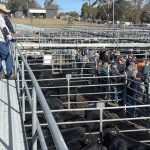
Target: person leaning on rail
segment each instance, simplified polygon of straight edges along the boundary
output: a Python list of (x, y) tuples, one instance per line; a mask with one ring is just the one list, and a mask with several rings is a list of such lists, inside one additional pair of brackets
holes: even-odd
[[(9, 18), (7, 12), (4, 17), (5, 22), (8, 28), (12, 35), (13, 34), (14, 36), (15, 32), (13, 26)], [(0, 6), (1, 8), (1, 3)]]
[[(6, 14), (6, 13), (10, 12), (6, 7), (5, 5), (0, 5), (0, 79), (4, 79), (4, 78), (12, 80), (12, 79), (16, 79), (16, 75), (14, 74), (13, 73), (13, 60), (11, 55), (9, 51), (9, 41), (14, 42), (15, 42), (15, 38), (14, 40), (11, 35), (4, 19), (4, 17)], [(5, 60), (6, 66), (6, 75), (5, 75), (2, 64), (2, 60)]]

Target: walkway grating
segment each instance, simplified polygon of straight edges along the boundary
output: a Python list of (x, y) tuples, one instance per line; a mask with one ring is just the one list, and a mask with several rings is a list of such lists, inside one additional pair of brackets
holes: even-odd
[(21, 121), (21, 119), (18, 100), (17, 94), (16, 85), (15, 81), (11, 80), (0, 80), (0, 150), (25, 150), (25, 144), (23, 135), (23, 131)]

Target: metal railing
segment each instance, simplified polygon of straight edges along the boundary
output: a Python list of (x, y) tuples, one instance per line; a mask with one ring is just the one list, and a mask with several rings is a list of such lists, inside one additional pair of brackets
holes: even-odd
[[(128, 105), (127, 99), (128, 95), (126, 91), (127, 89), (125, 88), (129, 88), (131, 87), (127, 87), (127, 81), (132, 80), (128, 78), (127, 77), (125, 73), (124, 75), (110, 76), (102, 76), (84, 77), (86, 76), (80, 77), (72, 77), (71, 75), (67, 75), (66, 78), (44, 79), (38, 79), (39, 84), (41, 85), (41, 89), (43, 90), (47, 89), (48, 91), (58, 89), (64, 89), (65, 93), (59, 94), (59, 93), (51, 95), (53, 97), (65, 97), (66, 101), (64, 103), (67, 109), (51, 110), (52, 113), (71, 112), (75, 114), (80, 112), (91, 111), (89, 112), (96, 111), (97, 111), (99, 115), (99, 119), (79, 120), (74, 121), (68, 120), (70, 121), (57, 122), (58, 125), (70, 125), (95, 124), (99, 124), (99, 132), (103, 132), (103, 128), (104, 124), (108, 122), (119, 123), (126, 123), (131, 125), (135, 125), (135, 128), (129, 129), (120, 129), (120, 132), (126, 133), (133, 132), (149, 132), (150, 130), (149, 126), (150, 114), (150, 82), (149, 85), (143, 85), (148, 89), (145, 93), (137, 91), (139, 90), (132, 88), (133, 92), (140, 93), (145, 96), (147, 100), (146, 102), (142, 101), (142, 102), (134, 96), (133, 98), (136, 103), (132, 105)], [(81, 96), (85, 97), (90, 95), (97, 96), (97, 100), (93, 98), (89, 100), (87, 99), (84, 101), (77, 101), (71, 100), (71, 96)], [(117, 94), (121, 93), (123, 94), (120, 100), (123, 104), (119, 105), (118, 106), (118, 101), (112, 100), (111, 94), (115, 95), (117, 91), (112, 91), (112, 87), (116, 87), (118, 90)], [(112, 102), (117, 105), (113, 106), (105, 106), (94, 108), (95, 107), (91, 108), (84, 107), (88, 104), (108, 103), (106, 102)], [(118, 116), (117, 118), (114, 114), (114, 116), (110, 118), (104, 118), (104, 114), (108, 111), (113, 111), (121, 110), (122, 114), (122, 116)], [(62, 84), (51, 86), (42, 86), (41, 81), (42, 83), (46, 82), (48, 85), (48, 82), (57, 83), (62, 83)], [(123, 78), (122, 82), (114, 83), (110, 82), (114, 78)], [(98, 97), (103, 94), (109, 95), (107, 100), (99, 99)], [(98, 79), (103, 79), (106, 78), (108, 82), (104, 84), (100, 83), (97, 83)], [(93, 89), (94, 92), (91, 91), (83, 92), (80, 91), (80, 88), (84, 89), (87, 88), (87, 87)], [(86, 104), (81, 107), (72, 108), (73, 103), (74, 104), (76, 105), (81, 104)], [(133, 115), (129, 116), (128, 117), (129, 110), (133, 110), (132, 109), (136, 110)], [(106, 91), (105, 92), (99, 91), (96, 89), (101, 87), (103, 89), (107, 87), (108, 87)], [(147, 139), (139, 141), (144, 142), (150, 143), (150, 139)], [(47, 123), (42, 123), (41, 126), (47, 126)], [(40, 110), (36, 112), (39, 114), (44, 112)], [(145, 114), (141, 112), (146, 109)], [(142, 125), (139, 123), (143, 122), (146, 124)], [(31, 127), (31, 125), (27, 125), (26, 127)], [(30, 114), (30, 112), (26, 112), (26, 114)], [(123, 85), (123, 88), (118, 87)], [(133, 80), (133, 82), (135, 82), (136, 83), (137, 82)]]
[[(25, 104), (26, 98), (29, 102), (32, 113), (32, 148), (33, 150), (37, 150), (37, 139), (39, 139), (41, 147), (42, 150), (47, 150), (48, 148), (43, 134), (42, 129), (39, 122), (36, 111), (37, 111), (37, 102), (38, 100), (40, 104), (43, 112), (45, 116), (47, 124), (54, 142), (56, 149), (61, 150), (66, 150), (68, 149), (65, 142), (57, 125), (55, 120), (47, 103), (45, 98), (37, 81), (26, 59), (23, 55), (22, 53), (17, 46), (17, 45), (14, 46), (14, 52), (15, 56), (14, 61), (15, 59), (15, 72), (17, 75), (17, 85), (18, 93), (21, 97), (22, 111), (23, 118), (25, 122)], [(30, 92), (27, 84), (25, 78), (25, 74), (24, 70), (26, 69), (30, 78), (32, 82), (32, 95)], [(18, 59), (22, 61), (19, 63)], [(20, 80), (21, 78), (21, 82), (20, 84)]]
[(96, 29), (94, 30), (89, 28), (89, 29), (70, 28), (66, 29), (67, 28), (56, 29), (52, 29), (48, 28), (50, 29), (40, 29), (36, 31), (32, 30), (33, 34), (31, 34), (31, 31), (27, 31), (21, 32), (17, 31), (17, 38), (19, 41), (30, 42), (35, 41), (33, 42), (46, 43), (91, 43), (93, 42), (98, 43), (122, 43), (120, 42), (125, 43), (129, 42), (130, 43), (134, 42), (143, 43), (149, 43), (150, 39), (149, 37), (150, 33), (150, 30), (145, 28), (146, 29), (141, 28), (137, 29), (136, 28), (130, 29), (122, 28), (124, 29), (109, 29), (111, 28), (105, 29)]

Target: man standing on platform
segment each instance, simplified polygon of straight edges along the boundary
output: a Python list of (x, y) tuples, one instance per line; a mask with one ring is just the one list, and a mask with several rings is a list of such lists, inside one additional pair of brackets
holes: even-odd
[[(4, 18), (9, 11), (4, 4), (0, 4), (0, 79), (4, 79), (6, 76), (6, 78), (11, 80), (12, 79), (16, 79), (16, 75), (14, 74), (13, 73), (13, 60), (11, 55), (10, 54), (9, 50), (9, 46), (8, 42), (10, 41), (13, 42), (15, 41), (12, 37), (7, 26), (5, 21)], [(5, 60), (6, 66), (6, 75), (5, 75), (2, 64), (2, 60)]]

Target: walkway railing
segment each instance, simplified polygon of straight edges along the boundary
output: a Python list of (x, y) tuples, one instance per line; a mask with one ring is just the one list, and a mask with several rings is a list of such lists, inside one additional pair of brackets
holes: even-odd
[[(22, 54), (22, 53), (17, 46), (16, 44), (14, 47), (15, 59), (14, 57), (15, 63), (15, 72), (17, 75), (17, 85), (18, 93), (21, 97), (22, 109), (22, 113), (24, 121), (25, 121), (25, 101), (26, 99), (29, 101), (30, 107), (32, 111), (32, 148), (33, 150), (37, 150), (37, 138), (39, 139), (41, 147), (42, 150), (47, 150), (48, 148), (46, 144), (42, 130), (36, 113), (37, 111), (37, 102), (39, 101), (40, 104), (43, 112), (45, 116), (48, 126), (54, 142), (56, 149), (61, 150), (66, 150), (68, 149), (65, 142), (57, 125), (55, 120), (47, 103), (45, 98), (37, 81), (29, 65), (26, 60), (26, 59)], [(26, 69), (30, 78), (32, 82), (32, 96), (29, 90), (28, 86), (25, 80), (25, 75), (24, 71), (26, 67)], [(22, 60), (20, 64), (18, 60)], [(21, 79), (21, 84), (20, 82)], [(21, 91), (20, 89), (21, 87)]]

